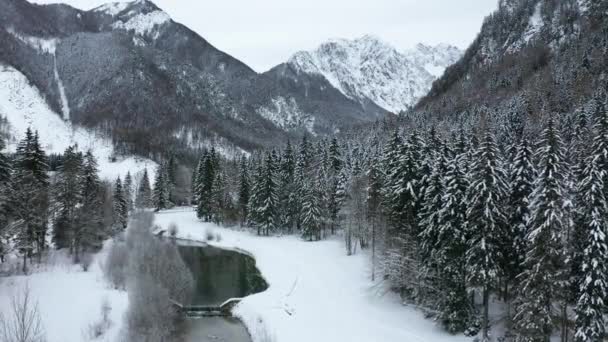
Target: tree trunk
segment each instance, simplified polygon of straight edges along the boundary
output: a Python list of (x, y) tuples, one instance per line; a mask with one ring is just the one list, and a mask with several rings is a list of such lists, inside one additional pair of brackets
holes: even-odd
[(561, 326), (562, 324), (561, 331), (561, 341), (564, 342), (568, 342), (568, 326), (567, 307), (567, 303), (564, 299), (564, 302), (562, 306), (562, 319)]
[(27, 252), (24, 252), (23, 255), (23, 261), (22, 272), (25, 274), (27, 274)]
[(376, 239), (375, 232), (375, 219), (372, 219), (372, 273), (371, 278), (372, 282), (375, 281), (375, 237)]
[(489, 341), (489, 293), (487, 285), (484, 285), (483, 290), (483, 304), (482, 337), (482, 341)]

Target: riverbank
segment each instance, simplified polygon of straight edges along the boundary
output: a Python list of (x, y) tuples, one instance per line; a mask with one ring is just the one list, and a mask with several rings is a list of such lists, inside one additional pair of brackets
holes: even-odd
[[(361, 342), (377, 341), (388, 342), (447, 342), (470, 341), (466, 337), (449, 335), (433, 322), (424, 318), (421, 312), (401, 304), (399, 298), (385, 289), (381, 284), (372, 283), (368, 277), (369, 264), (366, 255), (346, 256), (342, 241), (336, 239), (316, 242), (306, 242), (294, 236), (274, 237), (259, 237), (249, 232), (221, 228), (214, 224), (200, 222), (193, 211), (168, 211), (157, 214), (155, 223), (166, 229), (173, 222), (179, 227), (178, 237), (206, 242), (217, 247), (243, 250), (255, 257), (257, 266), (270, 286), (266, 291), (246, 297), (235, 309), (235, 315), (241, 319), (250, 331), (254, 342), (333, 342), (338, 341)], [(214, 236), (213, 240), (207, 242), (207, 236)]]

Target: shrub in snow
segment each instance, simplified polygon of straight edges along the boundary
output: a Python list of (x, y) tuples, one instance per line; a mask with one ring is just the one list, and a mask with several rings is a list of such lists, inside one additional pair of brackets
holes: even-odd
[(171, 223), (168, 229), (170, 237), (174, 239), (177, 237), (178, 231), (178, 227), (175, 223)]
[(126, 242), (114, 241), (110, 249), (105, 262), (102, 266), (105, 279), (117, 289), (125, 289), (126, 285), (126, 272), (125, 268), (127, 264), (129, 255)]
[(126, 340), (133, 342), (160, 342), (169, 341), (176, 331), (173, 323), (176, 318), (177, 314), (175, 307), (170, 302), (169, 292), (161, 286), (157, 284), (156, 280), (148, 275), (142, 275), (136, 278), (131, 278), (128, 285), (129, 303), (129, 307), (126, 316)]
[(212, 228), (206, 228), (205, 233), (205, 237), (206, 241), (213, 241), (214, 237), (214, 232)]
[(109, 300), (106, 298), (104, 298), (101, 304), (101, 316), (98, 322), (90, 324), (86, 332), (85, 337), (89, 340), (95, 340), (105, 335), (106, 332), (108, 331), (112, 324), (109, 315), (112, 309)]
[(38, 303), (32, 299), (29, 287), (26, 286), (20, 293), (12, 297), (11, 302), (10, 316), (6, 317), (0, 314), (0, 342), (42, 342), (46, 341), (45, 333), (38, 307)]
[(85, 253), (80, 256), (80, 264), (84, 272), (86, 272), (88, 271), (93, 260), (93, 255), (90, 253)]

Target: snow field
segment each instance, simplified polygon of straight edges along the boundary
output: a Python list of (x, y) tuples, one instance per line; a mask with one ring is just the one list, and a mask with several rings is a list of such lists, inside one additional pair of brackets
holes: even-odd
[(74, 265), (68, 256), (62, 251), (53, 251), (53, 261), (43, 269), (38, 269), (33, 274), (26, 276), (15, 276), (0, 278), (0, 313), (10, 315), (12, 295), (18, 294), (27, 286), (30, 290), (31, 298), (38, 303), (38, 307), (43, 325), (49, 342), (78, 342), (91, 341), (88, 337), (88, 327), (101, 320), (101, 305), (106, 298), (111, 307), (110, 315), (111, 325), (105, 335), (94, 341), (114, 342), (119, 340), (119, 335), (122, 325), (124, 312), (126, 312), (128, 301), (126, 292), (112, 289), (103, 278), (101, 267), (101, 261), (105, 260), (106, 253), (111, 242), (107, 242), (102, 251), (96, 255), (87, 273), (83, 271), (80, 265)]

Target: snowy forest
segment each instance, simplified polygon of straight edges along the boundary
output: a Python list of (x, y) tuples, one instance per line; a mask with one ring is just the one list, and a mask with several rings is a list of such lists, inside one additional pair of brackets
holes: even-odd
[[(383, 279), (407, 301), (424, 308), (425, 312), (439, 321), (447, 331), (475, 336), (480, 331), (483, 341), (489, 338), (490, 298), (495, 298), (509, 308), (508, 336), (520, 341), (546, 341), (558, 331), (563, 341), (601, 341), (605, 335), (606, 296), (608, 251), (605, 238), (608, 216), (606, 198), (608, 171), (608, 113), (601, 99), (576, 114), (563, 118), (549, 116), (539, 128), (529, 127), (521, 116), (512, 114), (509, 125), (473, 130), (464, 128), (451, 132), (439, 132), (434, 129), (393, 129), (381, 123), (362, 140), (360, 136), (315, 140), (305, 137), (300, 142), (235, 160), (222, 159), (214, 149), (204, 152), (193, 174), (193, 200), (199, 219), (226, 225), (244, 225), (263, 236), (295, 234), (308, 241), (324, 239), (339, 233), (343, 238), (347, 255), (369, 249), (373, 266), (371, 277)], [(172, 166), (166, 162), (158, 169), (153, 199), (157, 211), (171, 206)]]
[(194, 205), (198, 219), (226, 226), (246, 226), (258, 235), (300, 235), (306, 242), (342, 236), (346, 255), (367, 251), (373, 267), (370, 277), (385, 280), (406, 301), (418, 306), (450, 332), (489, 339), (491, 329), (488, 320), (492, 297), (508, 308), (509, 318), (507, 336), (519, 341), (546, 341), (558, 331), (563, 341), (600, 341), (605, 335), (606, 296), (608, 248), (606, 244), (608, 171), (608, 112), (599, 98), (585, 109), (563, 119), (549, 116), (539, 128), (529, 127), (521, 117), (513, 114), (509, 125), (481, 130), (461, 129), (451, 132), (410, 128), (394, 129), (380, 122), (363, 139), (358, 135), (320, 139), (305, 137), (297, 143), (231, 160), (222, 157), (213, 149), (205, 150), (191, 175), (172, 157), (161, 163), (151, 186), (147, 171), (136, 182), (130, 174), (112, 184), (100, 182), (93, 154), (70, 147), (62, 154), (48, 158), (38, 142), (37, 133), (28, 130), (14, 154), (0, 154), (2, 197), (2, 255), (16, 250), (22, 257), (22, 272), (49, 248), (48, 235), (56, 249), (68, 249), (75, 262), (87, 267), (92, 253), (100, 249), (102, 241), (125, 231), (129, 214), (143, 208), (168, 209), (175, 205)]
[[(165, 2), (167, 12), (148, 0), (111, 3), (92, 8), (15, 0), (0, 0), (0, 89), (0, 342), (375, 342), (597, 342), (608, 341), (608, 0), (493, 0), (493, 13), (476, 21), (449, 2), (436, 1), (435, 8), (390, 7), (390, 17), (413, 13), (436, 27), (418, 31), (415, 38), (450, 42), (433, 46), (421, 42), (406, 52), (385, 32), (356, 38), (344, 27), (318, 25), (324, 35), (343, 34), (344, 38), (330, 39), (315, 50), (298, 50), (263, 72), (230, 55), (230, 45), (196, 26), (201, 18), (178, 24), (174, 2)], [(267, 55), (266, 37), (278, 32), (294, 40), (288, 48), (304, 48), (316, 40), (308, 28), (306, 44), (295, 41), (283, 24), (241, 39)], [(475, 28), (462, 39), (449, 38), (464, 22)], [(408, 38), (409, 28), (396, 34)]]

